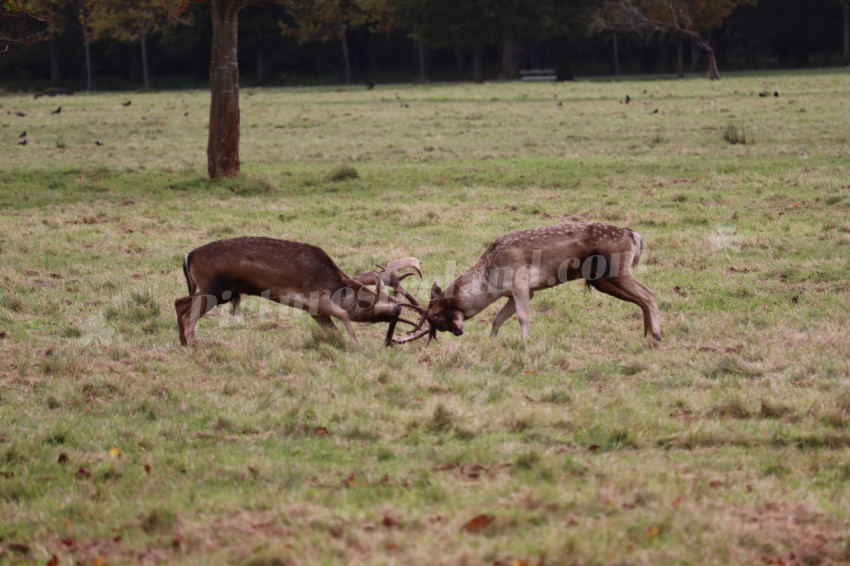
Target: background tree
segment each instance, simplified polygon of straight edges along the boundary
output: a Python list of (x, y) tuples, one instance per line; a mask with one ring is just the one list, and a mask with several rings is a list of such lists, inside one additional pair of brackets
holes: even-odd
[(212, 24), (212, 40), (209, 76), (211, 96), (209, 134), (208, 143), (208, 174), (210, 178), (232, 178), (241, 175), (239, 155), (240, 120), (239, 99), (238, 36), (238, 15), (241, 10), (252, 5), (259, 4), (262, 0), (210, 0), (210, 12)]
[(42, 2), (34, 2), (23, 0), (3, 0), (0, 4), (0, 52), (4, 52), (13, 44), (29, 44), (34, 42), (47, 40), (57, 32), (56, 22), (54, 16), (54, 10)]
[(289, 20), (280, 23), (282, 34), (296, 36), (300, 43), (316, 40), (321, 41), (340, 40), (343, 54), (345, 83), (352, 84), (351, 61), (347, 36), (350, 30), (366, 25), (371, 25), (374, 31), (388, 21), (389, 7), (386, 0), (288, 0), (287, 5)]
[(850, 64), (850, 0), (839, 0), (842, 10), (842, 26), (843, 38), (842, 61), (846, 64)]
[(87, 5), (90, 16), (89, 20), (93, 39), (113, 38), (120, 42), (139, 42), (141, 51), (143, 84), (145, 89), (150, 88), (147, 41), (152, 35), (165, 30), (177, 23), (179, 17), (187, 7), (189, 0), (88, 0)]
[(552, 4), (550, 17), (545, 21), (549, 22), (543, 32), (546, 37), (554, 38), (556, 45), (556, 73), (559, 81), (574, 80), (571, 63), (573, 56), (573, 45), (576, 40), (588, 35), (593, 10), (597, 5), (597, 0), (551, 0)]
[(708, 55), (708, 75), (710, 79), (720, 79), (715, 52), (703, 35), (723, 22), (737, 6), (743, 3), (754, 3), (749, 0), (605, 0), (597, 12), (594, 28), (598, 30), (624, 30), (643, 35), (658, 33), (690, 39)]

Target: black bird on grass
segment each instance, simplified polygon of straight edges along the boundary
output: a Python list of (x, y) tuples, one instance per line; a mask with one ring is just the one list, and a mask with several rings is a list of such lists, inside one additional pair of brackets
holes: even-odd
[(24, 117), (27, 115), (24, 113), (19, 111), (15, 111), (14, 114), (19, 117)]
[(127, 101), (122, 103), (122, 106), (126, 107), (131, 105), (132, 101), (133, 100), (129, 100)]
[(59, 114), (61, 112), (62, 108), (60, 105), (56, 110), (52, 111), (51, 114)]
[(26, 130), (25, 130), (17, 137), (20, 138), (25, 138), (27, 134)]
[(101, 146), (103, 145), (100, 141), (96, 140), (95, 143), (96, 146)]
[(24, 139), (18, 142), (18, 145), (24, 146), (27, 145), (27, 140), (25, 137)]

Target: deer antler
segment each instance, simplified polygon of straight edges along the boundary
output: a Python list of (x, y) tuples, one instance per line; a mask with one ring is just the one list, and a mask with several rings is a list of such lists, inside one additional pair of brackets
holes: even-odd
[[(422, 278), (420, 267), (422, 262), (415, 257), (407, 257), (391, 261), (385, 265), (377, 264), (379, 271), (371, 270), (360, 273), (354, 279), (364, 285), (375, 285), (381, 295), (384, 286), (392, 287), (393, 291), (393, 297), (397, 300), (402, 297), (410, 303), (399, 303), (403, 306), (409, 306), (416, 309), (421, 309), (415, 298), (402, 287), (401, 281), (415, 273), (411, 272), (399, 275), (400, 270), (411, 269)], [(388, 347), (395, 343), (394, 334), (397, 322), (404, 322), (417, 328), (421, 327), (421, 321), (419, 325), (405, 319), (399, 318), (390, 323), (385, 339), (385, 343)]]

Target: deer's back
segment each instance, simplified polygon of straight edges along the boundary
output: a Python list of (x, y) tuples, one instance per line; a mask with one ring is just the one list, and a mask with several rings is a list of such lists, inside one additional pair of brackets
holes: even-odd
[(303, 290), (337, 288), (344, 284), (342, 272), (333, 261), (321, 248), (308, 244), (286, 240), (263, 237), (242, 237), (212, 242), (192, 251), (189, 255), (189, 269), (193, 271), (203, 270), (198, 275), (220, 278), (224, 277), (235, 282), (240, 281), (251, 288), (268, 289), (283, 286), (291, 288), (294, 292)]

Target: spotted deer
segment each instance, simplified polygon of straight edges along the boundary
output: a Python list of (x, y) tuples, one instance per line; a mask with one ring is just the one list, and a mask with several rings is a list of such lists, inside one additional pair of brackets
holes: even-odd
[(508, 299), (493, 321), (491, 337), (496, 336), (503, 323), (515, 314), (520, 324), (522, 339), (527, 341), (530, 321), (530, 301), (536, 292), (581, 278), (591, 287), (622, 300), (634, 303), (643, 311), (644, 331), (655, 343), (661, 339), (658, 309), (654, 293), (634, 278), (632, 271), (638, 264), (642, 251), (642, 238), (630, 229), (599, 223), (568, 223), (513, 232), (498, 238), (468, 270), (443, 289), (435, 282), (431, 290), (431, 299), (427, 309), (418, 306), (421, 317), (416, 329), (396, 342), (403, 344), (427, 335), (435, 339), (437, 331), (463, 335), (465, 322), (502, 297)]
[[(399, 282), (411, 273), (399, 276), (398, 272), (411, 267), (418, 273), (420, 261), (412, 257), (396, 260), (376, 271), (363, 272), (354, 278), (347, 276), (321, 248), (304, 243), (263, 237), (245, 237), (211, 242), (188, 253), (183, 261), (183, 269), (190, 294), (175, 301), (180, 341), (183, 346), (195, 345), (195, 328), (200, 318), (217, 306), (229, 302), (238, 305), (242, 295), (254, 295), (307, 311), (320, 326), (336, 328), (331, 317), (340, 319), (352, 341), (358, 341), (351, 322), (390, 322), (385, 344), (391, 345), (395, 326), (401, 319), (400, 295), (406, 295)], [(393, 297), (387, 294), (385, 286), (394, 287)]]

